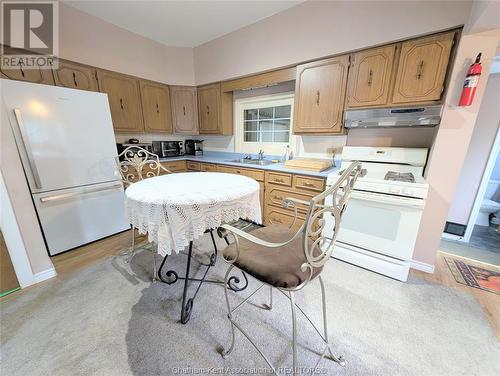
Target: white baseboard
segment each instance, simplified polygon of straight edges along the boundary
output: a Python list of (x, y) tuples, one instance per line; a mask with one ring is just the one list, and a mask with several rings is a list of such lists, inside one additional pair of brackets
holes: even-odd
[(39, 283), (43, 281), (47, 280), (56, 276), (57, 276), (57, 272), (56, 272), (55, 268), (51, 268), (41, 272), (34, 274), (33, 279), (33, 283)]
[(454, 240), (459, 241), (463, 239), (463, 236), (460, 236), (444, 232), (442, 234), (442, 238), (450, 240)]
[(416, 260), (412, 260), (411, 263), (411, 268), (414, 269), (428, 273), (434, 273), (434, 265), (429, 264), (421, 262)]

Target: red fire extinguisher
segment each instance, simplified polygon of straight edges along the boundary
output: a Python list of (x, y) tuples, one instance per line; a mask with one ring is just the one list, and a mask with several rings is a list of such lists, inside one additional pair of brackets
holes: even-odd
[(482, 70), (482, 66), (480, 61), (482, 53), (479, 53), (476, 58), (475, 62), (471, 65), (467, 72), (462, 91), (459, 103), (459, 106), (470, 106), (472, 103), (475, 95), (479, 80)]

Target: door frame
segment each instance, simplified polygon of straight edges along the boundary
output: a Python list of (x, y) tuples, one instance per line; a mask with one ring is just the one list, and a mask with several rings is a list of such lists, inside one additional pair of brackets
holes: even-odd
[(469, 242), (478, 216), (483, 199), (486, 192), (488, 183), (490, 179), (496, 161), (497, 155), (500, 151), (500, 122), (499, 122), (496, 135), (495, 141), (491, 149), (488, 159), (487, 163), (482, 176), (480, 185), (477, 192), (472, 210), (468, 220), (466, 230), (463, 237), (459, 238), (458, 241), (467, 243)]

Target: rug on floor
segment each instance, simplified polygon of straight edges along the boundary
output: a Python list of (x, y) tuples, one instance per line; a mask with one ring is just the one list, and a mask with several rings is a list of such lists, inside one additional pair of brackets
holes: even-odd
[(495, 293), (500, 295), (500, 273), (487, 266), (478, 266), (464, 260), (461, 260), (448, 257), (444, 257), (451, 272), (457, 282), (472, 287)]
[[(0, 303), (0, 375), (57, 376), (80, 375), (127, 376), (207, 374), (256, 374), (267, 368), (265, 362), (241, 333), (237, 333), (235, 350), (226, 360), (216, 351), (222, 346), (228, 346), (231, 336), (222, 286), (210, 284), (203, 285), (195, 301), (191, 320), (185, 325), (179, 323), (183, 284), (151, 283), (151, 251), (139, 251), (128, 264), (125, 257), (110, 258), (69, 275), (48, 281)], [(329, 360), (322, 360), (317, 374), (351, 376), (500, 375), (500, 346), (481, 307), (473, 297), (463, 292), (411, 276), (406, 284), (333, 259), (326, 263), (322, 273), (326, 289), (330, 336), (335, 352), (344, 356), (347, 362), (344, 368)], [(269, 291), (261, 290), (237, 313), (239, 322), (247, 329), (276, 366), (287, 372), (292, 360), (291, 345), (291, 312), (289, 300), (275, 292), (272, 311), (261, 310), (256, 306), (269, 301)], [(314, 367), (323, 347), (316, 332), (300, 314), (298, 318), (299, 367)], [(296, 295), (297, 301), (320, 328), (322, 322), (321, 291), (317, 280)], [(180, 254), (168, 258), (169, 267), (180, 272), (185, 271), (186, 255)], [(230, 301), (236, 305), (259, 285), (249, 277), (250, 286), (245, 291), (230, 294)], [(222, 279), (228, 267), (220, 258), (210, 272), (210, 278)], [(206, 234), (196, 243), (197, 249), (213, 250), (210, 235)], [(201, 275), (204, 268), (193, 262), (193, 274)], [(189, 285), (189, 296), (195, 292), (197, 283)], [(216, 241), (222, 252), (225, 242), (217, 237)]]

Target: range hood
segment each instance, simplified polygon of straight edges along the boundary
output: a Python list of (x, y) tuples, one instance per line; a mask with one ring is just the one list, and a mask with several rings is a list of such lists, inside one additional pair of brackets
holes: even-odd
[(383, 108), (371, 109), (349, 110), (345, 111), (344, 128), (364, 128), (387, 127), (432, 127), (438, 125), (441, 119), (442, 105), (434, 105), (430, 106), (397, 108)]

